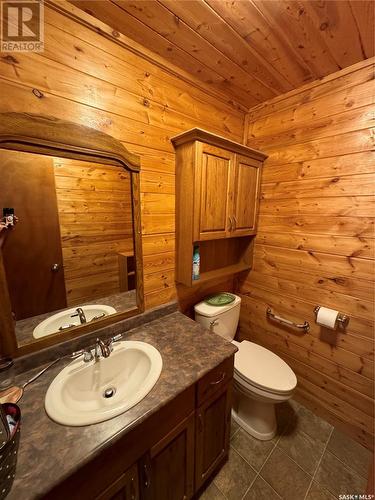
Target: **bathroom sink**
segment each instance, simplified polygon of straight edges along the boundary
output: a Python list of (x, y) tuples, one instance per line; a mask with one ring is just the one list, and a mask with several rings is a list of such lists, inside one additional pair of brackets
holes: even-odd
[[(64, 331), (73, 326), (77, 326), (81, 324), (76, 307), (64, 310), (52, 315), (37, 325), (33, 332), (33, 338), (41, 338), (60, 331)], [(116, 313), (116, 309), (110, 306), (104, 305), (86, 305), (81, 307), (85, 315), (87, 323), (91, 321), (95, 318), (103, 315), (108, 315)]]
[(87, 425), (107, 420), (124, 412), (139, 403), (151, 390), (159, 378), (162, 368), (162, 359), (159, 351), (149, 344), (137, 341), (122, 341), (114, 344), (112, 354), (107, 358), (102, 357), (97, 361), (93, 360), (85, 363), (82, 356), (68, 365), (57, 375), (48, 388), (45, 399), (45, 409), (50, 418), (63, 425), (78, 426)]

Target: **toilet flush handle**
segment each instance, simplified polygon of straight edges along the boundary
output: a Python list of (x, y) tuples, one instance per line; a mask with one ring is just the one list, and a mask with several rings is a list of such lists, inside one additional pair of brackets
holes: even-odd
[(215, 326), (220, 322), (216, 319), (211, 321), (210, 322), (210, 331), (213, 331), (214, 327)]

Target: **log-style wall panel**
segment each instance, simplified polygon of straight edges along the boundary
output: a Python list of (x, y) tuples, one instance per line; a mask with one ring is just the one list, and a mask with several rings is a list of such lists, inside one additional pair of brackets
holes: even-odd
[(130, 174), (122, 168), (62, 158), (54, 158), (54, 172), (60, 227), (67, 300), (68, 307), (120, 292), (118, 252), (133, 252), (133, 231)]
[[(98, 33), (96, 28), (73, 20), (46, 5), (45, 14), (45, 51), (41, 53), (2, 53), (0, 59), (0, 111), (28, 112), (54, 116), (96, 128), (117, 138), (131, 151), (141, 156), (141, 199), (144, 263), (145, 301), (147, 309), (177, 298), (174, 280), (175, 218), (175, 154), (169, 137), (192, 127), (200, 127), (241, 142), (243, 135), (244, 112), (234, 105), (228, 103), (231, 99), (214, 97), (208, 84), (206, 92), (176, 76), (179, 70), (169, 71), (132, 51), (126, 49)], [(74, 188), (74, 178), (61, 177), (60, 205), (68, 227), (77, 224), (68, 213), (73, 207), (90, 219), (91, 215), (98, 212), (101, 206), (94, 191), (86, 191), (82, 197), (76, 189), (74, 203), (62, 190)], [(101, 232), (100, 239), (95, 240), (93, 232), (86, 233), (91, 245), (82, 245), (84, 237), (78, 239), (80, 254), (89, 263), (93, 256), (117, 250), (120, 246), (118, 241), (113, 241), (113, 229), (104, 219), (96, 225)], [(193, 293), (188, 289), (180, 291), (185, 309), (213, 288), (210, 283)], [(105, 201), (114, 209), (124, 202), (122, 193), (112, 190)], [(64, 257), (72, 262), (78, 253), (68, 241), (64, 249)], [(67, 267), (79, 286), (85, 285), (76, 275), (80, 269), (70, 263)], [(109, 293), (116, 282), (115, 273), (107, 272), (107, 287)], [(231, 288), (232, 281), (217, 286)], [(104, 182), (100, 175), (93, 183)], [(77, 168), (75, 177), (80, 177), (82, 172)], [(38, 89), (41, 94), (34, 94), (32, 89)], [(101, 24), (103, 34), (107, 29)], [(82, 293), (87, 293), (87, 289), (82, 287)], [(58, 2), (63, 9), (64, 2)]]
[[(270, 155), (263, 168), (259, 228), (255, 244), (253, 270), (238, 281), (237, 286), (243, 302), (240, 321), (240, 337), (250, 339), (274, 351), (289, 363), (298, 376), (297, 396), (317, 412), (341, 427), (365, 445), (371, 447), (373, 443), (374, 421), (374, 196), (375, 175), (373, 123), (374, 112), (373, 88), (374, 62), (373, 58), (312, 84), (274, 99), (251, 110), (248, 116), (247, 144), (264, 150)], [(314, 307), (318, 304), (340, 310), (351, 317), (346, 331), (334, 331), (319, 327), (315, 322)], [(266, 307), (271, 307), (278, 314), (298, 322), (309, 321), (311, 328), (309, 334), (301, 335), (266, 318)]]

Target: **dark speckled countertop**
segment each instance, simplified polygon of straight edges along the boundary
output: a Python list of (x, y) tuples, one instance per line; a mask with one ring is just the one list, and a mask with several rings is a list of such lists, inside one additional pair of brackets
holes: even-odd
[[(163, 361), (163, 368), (160, 378), (152, 390), (139, 404), (122, 414), (102, 423), (81, 427), (69, 427), (54, 423), (46, 414), (44, 408), (44, 397), (50, 382), (69, 361), (59, 363), (39, 379), (26, 388), (24, 396), (19, 403), (22, 414), (21, 436), (15, 481), (7, 499), (25, 500), (42, 496), (81, 466), (166, 404), (216, 366), (235, 353), (236, 349), (233, 345), (222, 338), (203, 329), (200, 325), (178, 312), (176, 312), (126, 332), (125, 340), (138, 340), (148, 342), (160, 351)], [(22, 383), (39, 370), (35, 369), (19, 376), (18, 383)]]

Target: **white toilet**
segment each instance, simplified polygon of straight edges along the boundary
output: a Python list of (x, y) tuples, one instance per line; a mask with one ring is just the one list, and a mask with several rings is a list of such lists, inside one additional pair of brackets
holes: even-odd
[(235, 355), (234, 372), (234, 397), (232, 413), (234, 420), (251, 435), (260, 440), (270, 440), (275, 436), (277, 428), (275, 412), (275, 404), (283, 402), (291, 398), (297, 383), (296, 376), (290, 367), (279, 357), (264, 347), (245, 340), (240, 343), (233, 340), (235, 336), (239, 318), (241, 301), (240, 297), (230, 294), (236, 299), (229, 304), (220, 306), (210, 305), (203, 301), (195, 305), (195, 319), (203, 326), (227, 339), (237, 346), (238, 351)]

